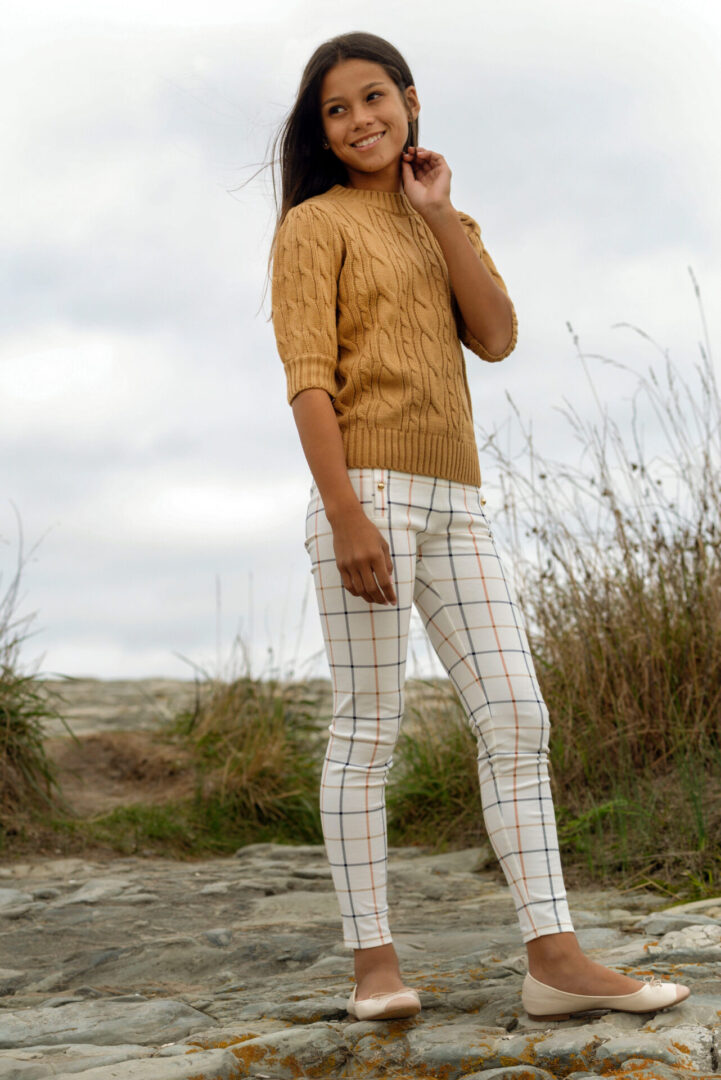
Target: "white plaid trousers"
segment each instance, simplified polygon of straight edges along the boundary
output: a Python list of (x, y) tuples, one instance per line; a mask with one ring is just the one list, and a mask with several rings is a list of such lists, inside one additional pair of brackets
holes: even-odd
[(342, 918), (344, 946), (355, 949), (391, 943), (386, 890), (387, 852), (385, 787), (403, 716), (406, 658), (411, 604), (415, 604), (432, 644), (459, 697), (478, 745), (477, 765), (485, 829), (511, 889), (524, 942), (544, 934), (573, 931), (561, 869), (548, 768), (549, 717), (535, 673), (522, 616), (504, 573), (482, 504), (480, 487), (386, 468), (348, 468), (349, 478), (363, 509), (389, 543), (397, 605), (370, 602), (345, 590), (335, 559), (332, 533), (316, 484), (312, 483), (306, 521), (306, 540), (333, 687), (333, 714), (320, 787), (320, 809), (324, 840)]

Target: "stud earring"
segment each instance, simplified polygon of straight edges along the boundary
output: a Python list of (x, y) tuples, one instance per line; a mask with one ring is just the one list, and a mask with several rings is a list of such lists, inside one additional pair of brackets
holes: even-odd
[(327, 140), (323, 140), (323, 141), (322, 145), (323, 149), (329, 149), (330, 144), (329, 143)]

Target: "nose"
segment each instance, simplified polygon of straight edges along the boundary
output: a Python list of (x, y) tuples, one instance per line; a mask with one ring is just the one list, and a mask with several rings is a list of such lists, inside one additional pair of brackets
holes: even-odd
[(364, 102), (363, 104), (353, 107), (351, 115), (352, 119), (353, 127), (359, 129), (366, 127), (373, 122), (373, 117)]

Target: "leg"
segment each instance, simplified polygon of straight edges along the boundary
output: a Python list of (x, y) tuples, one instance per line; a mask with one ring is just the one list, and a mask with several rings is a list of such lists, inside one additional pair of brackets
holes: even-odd
[(510, 887), (533, 977), (570, 992), (620, 994), (637, 991), (642, 984), (591, 962), (582, 953), (575, 937), (563, 880), (548, 769), (549, 716), (536, 677), (521, 613), (509, 587), (476, 488), (444, 482), (438, 493), (438, 516), (418, 538), (415, 601), (437, 654), (453, 682), (478, 743), (478, 772), (483, 811), (488, 835)]
[[(321, 779), (320, 808), (325, 843), (342, 918), (344, 945), (354, 950), (358, 1000), (375, 993), (390, 992), (403, 986), (389, 928), (386, 889), (387, 850), (385, 788), (403, 714), (407, 639), (414, 584), (415, 535), (404, 527), (385, 534), (390, 546), (398, 605), (375, 604), (350, 594), (344, 587), (335, 561), (332, 532), (317, 491), (309, 503), (306, 536), (333, 687), (333, 715)], [(366, 514), (383, 530), (387, 521), (372, 481), (387, 470), (351, 469), (349, 475)]]

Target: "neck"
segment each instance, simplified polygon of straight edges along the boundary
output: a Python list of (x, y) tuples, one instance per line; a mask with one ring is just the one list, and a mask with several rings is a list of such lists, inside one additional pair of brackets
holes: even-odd
[(348, 180), (344, 186), (369, 191), (378, 191), (399, 193), (403, 191), (403, 186), (401, 180), (401, 165), (399, 160), (397, 166), (392, 165), (387, 168), (376, 173), (365, 173), (349, 169), (347, 171)]

